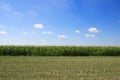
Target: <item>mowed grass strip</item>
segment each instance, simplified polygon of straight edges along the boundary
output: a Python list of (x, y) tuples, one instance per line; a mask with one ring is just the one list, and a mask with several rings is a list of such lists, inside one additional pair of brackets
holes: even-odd
[(0, 56), (0, 80), (120, 80), (120, 57), (39, 57), (21, 56)]

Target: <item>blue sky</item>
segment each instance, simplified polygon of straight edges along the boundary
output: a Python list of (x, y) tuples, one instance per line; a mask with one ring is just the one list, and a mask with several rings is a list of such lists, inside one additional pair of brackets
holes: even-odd
[(119, 37), (120, 31), (120, 0), (0, 0), (0, 45), (67, 45), (88, 46), (120, 46), (120, 35)]

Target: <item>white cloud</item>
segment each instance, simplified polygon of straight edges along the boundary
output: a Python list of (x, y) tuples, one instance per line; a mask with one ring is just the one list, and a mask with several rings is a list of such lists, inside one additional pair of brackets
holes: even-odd
[(26, 42), (28, 40), (24, 39), (23, 42)]
[(42, 31), (43, 34), (46, 34), (46, 31)]
[(63, 35), (59, 35), (56, 37), (61, 38), (67, 38), (69, 36)]
[(5, 31), (0, 31), (0, 35), (6, 35), (9, 34)]
[(42, 31), (43, 34), (52, 34), (52, 32), (50, 31)]
[(85, 36), (91, 38), (95, 38), (97, 36), (94, 34), (85, 34)]
[(96, 32), (100, 32), (97, 28), (91, 27), (93, 28), (89, 28), (88, 31), (91, 32), (95, 33)]
[(23, 35), (28, 35), (28, 33), (27, 32), (23, 32)]
[(93, 38), (97, 36), (95, 34), (91, 34), (91, 38)]
[(43, 27), (43, 24), (34, 24), (34, 28), (43, 29), (44, 25)]
[(53, 33), (49, 31), (46, 33), (50, 34)]
[(89, 34), (85, 34), (86, 37), (89, 37), (91, 35)]
[(45, 40), (41, 40), (41, 42), (45, 42)]
[(80, 30), (77, 30), (74, 32), (79, 33), (80, 33)]

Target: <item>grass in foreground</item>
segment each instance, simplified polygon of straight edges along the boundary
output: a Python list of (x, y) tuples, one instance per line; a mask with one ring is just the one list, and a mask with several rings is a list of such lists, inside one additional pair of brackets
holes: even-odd
[(27, 57), (20, 56), (16, 57), (18, 56), (12, 57), (14, 56), (0, 56), (0, 80), (120, 80), (120, 57), (33, 57), (25, 56)]

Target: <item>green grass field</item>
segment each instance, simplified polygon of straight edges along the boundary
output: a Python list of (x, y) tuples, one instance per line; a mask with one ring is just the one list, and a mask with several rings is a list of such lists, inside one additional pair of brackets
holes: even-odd
[(84, 57), (38, 57), (32, 56), (34, 57), (26, 56), (0, 56), (0, 80), (120, 80), (120, 57)]

